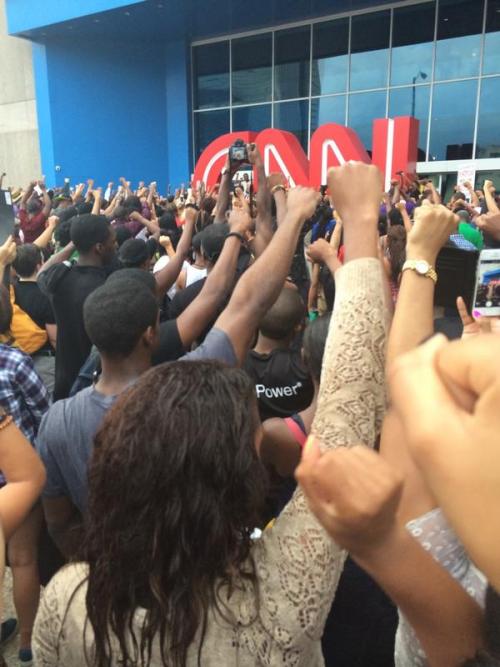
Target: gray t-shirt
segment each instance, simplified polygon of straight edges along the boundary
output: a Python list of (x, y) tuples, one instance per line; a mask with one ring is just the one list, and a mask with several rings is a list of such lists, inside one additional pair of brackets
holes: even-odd
[[(43, 497), (68, 497), (83, 515), (87, 506), (87, 467), (92, 450), (94, 437), (105, 415), (118, 396), (106, 396), (98, 392), (93, 386), (82, 390), (73, 397), (59, 401), (53, 404), (42, 420), (36, 441), (36, 448), (46, 467), (47, 479)], [(213, 328), (201, 346), (184, 356), (182, 360), (196, 361), (207, 360), (217, 360), (232, 366), (238, 365), (231, 341), (225, 331)]]

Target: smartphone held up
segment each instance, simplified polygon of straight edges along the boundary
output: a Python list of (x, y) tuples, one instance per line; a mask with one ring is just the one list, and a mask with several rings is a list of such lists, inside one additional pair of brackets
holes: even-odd
[(500, 316), (500, 249), (485, 249), (480, 254), (477, 271), (476, 286), (474, 300), (474, 312), (482, 316)]

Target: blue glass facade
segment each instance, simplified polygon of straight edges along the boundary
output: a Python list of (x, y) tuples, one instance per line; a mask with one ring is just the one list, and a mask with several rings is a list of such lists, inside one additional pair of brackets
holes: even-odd
[(347, 123), (357, 131), (369, 151), (373, 118), (412, 114), (420, 119), (419, 158), (422, 171), (453, 172), (460, 162), (476, 160), (477, 171), (500, 170), (499, 94), (500, 90), (500, 0), (296, 0), (286, 3), (281, 0), (218, 0), (74, 0), (63, 4), (59, 0), (6, 0), (9, 31), (33, 41), (38, 111), (43, 167), (49, 183), (61, 182), (65, 176), (82, 181), (92, 171), (98, 181), (116, 180), (130, 163), (128, 178), (157, 180), (173, 184), (187, 181), (200, 151), (223, 132), (280, 128), (294, 132), (307, 151), (313, 130), (327, 122)]
[[(500, 141), (500, 116), (498, 109), (500, 73), (500, 0), (426, 0), (410, 4), (394, 3), (379, 10), (369, 10), (336, 17), (325, 17), (285, 30), (261, 31), (258, 38), (273, 41), (272, 68), (265, 69), (267, 78), (274, 78), (274, 97), (270, 99), (272, 127), (292, 130), (307, 149), (307, 139), (318, 126), (329, 121), (346, 123), (358, 132), (367, 149), (371, 149), (372, 122), (374, 118), (413, 115), (420, 119), (419, 162), (429, 162), (480, 159), (498, 157)], [(248, 93), (244, 103), (234, 100), (228, 107), (226, 131), (243, 129), (235, 119), (243, 117), (242, 103), (250, 110), (253, 101)], [(194, 158), (205, 148), (205, 144), (194, 142)], [(237, 36), (225, 42), (233, 46), (248, 38)], [(203, 116), (203, 110), (194, 106), (193, 117)], [(193, 44), (193, 55), (206, 46)], [(251, 122), (245, 129), (258, 130)], [(212, 48), (220, 47), (221, 42), (211, 43)], [(260, 91), (262, 86), (254, 81), (255, 88)], [(198, 73), (195, 68), (194, 81), (196, 86)], [(250, 82), (247, 93), (254, 87)]]

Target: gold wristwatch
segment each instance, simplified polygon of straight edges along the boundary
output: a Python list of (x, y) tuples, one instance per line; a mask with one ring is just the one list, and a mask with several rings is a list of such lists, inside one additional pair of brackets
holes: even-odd
[(407, 260), (404, 264), (402, 268), (402, 272), (409, 270), (413, 270), (419, 275), (423, 277), (427, 277), (431, 279), (435, 283), (437, 283), (438, 276), (433, 266), (432, 266), (425, 260)]

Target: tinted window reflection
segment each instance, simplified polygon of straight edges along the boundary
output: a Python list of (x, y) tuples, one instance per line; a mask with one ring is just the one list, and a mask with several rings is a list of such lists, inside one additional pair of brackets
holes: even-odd
[(398, 85), (411, 84), (414, 80), (419, 81), (430, 79), (432, 72), (433, 46), (435, 18), (435, 2), (407, 7), (394, 10), (392, 44), (393, 44), (391, 64), (391, 85)]
[(349, 121), (348, 125), (357, 132), (362, 142), (367, 150), (371, 150), (372, 144), (372, 126), (375, 119), (386, 117), (386, 93), (382, 91), (368, 93), (352, 94), (349, 97)]
[(483, 74), (489, 74), (500, 73), (500, 0), (489, 0), (487, 7), (486, 27), (486, 31), (484, 49)]
[(352, 90), (357, 90), (384, 87), (387, 83), (388, 53), (390, 26), (390, 12), (384, 11), (375, 13), (356, 16), (352, 17), (351, 48), (351, 77), (350, 86)]
[(413, 86), (411, 87), (394, 89), (390, 91), (389, 106), (389, 116), (393, 118), (397, 116), (415, 116), (420, 121), (419, 140), (418, 144), (419, 152), (418, 161), (425, 161), (426, 157), (427, 134), (430, 96), (430, 86)]
[(260, 131), (271, 127), (271, 105), (258, 105), (260, 106), (242, 107), (233, 108), (233, 123), (232, 127), (233, 131), (243, 131), (247, 130), (252, 131)]
[(194, 108), (205, 108), (229, 105), (229, 42), (221, 42), (213, 44), (200, 46), (193, 49), (194, 81)]
[(233, 104), (252, 103), (271, 100), (272, 75), (271, 71), (272, 57), (272, 34), (268, 34), (239, 39), (232, 41), (232, 92)]
[(285, 99), (305, 97), (309, 95), (310, 51), (310, 27), (306, 27), (285, 31), (279, 31), (275, 33), (275, 99)]
[(229, 110), (218, 110), (196, 113), (194, 115), (195, 146), (196, 158), (198, 158), (202, 151), (214, 140), (220, 136), (230, 131), (230, 125)]
[(311, 101), (311, 130), (314, 131), (320, 126), (327, 123), (336, 123), (344, 125), (346, 120), (345, 116), (346, 108), (346, 95), (337, 95), (332, 97), (314, 98)]
[(468, 159), (472, 157), (472, 153), (477, 87), (477, 80), (439, 84), (434, 87), (430, 134), (430, 160), (445, 160)]
[(349, 18), (334, 21), (316, 24), (313, 28), (313, 52), (312, 75), (312, 95), (321, 95), (347, 91), (348, 59)]
[(478, 75), (480, 59), (480, 35), (482, 31), (483, 13), (484, 4), (483, 0), (440, 0), (439, 7), (435, 78), (440, 80)]
[(476, 158), (496, 158), (500, 157), (500, 77), (483, 79), (481, 86), (480, 106), (478, 132), (477, 141)]
[(291, 102), (279, 103), (274, 105), (274, 127), (280, 129), (289, 131), (296, 135), (305, 151), (307, 151), (308, 145), (308, 123), (309, 105), (308, 101), (295, 101)]

